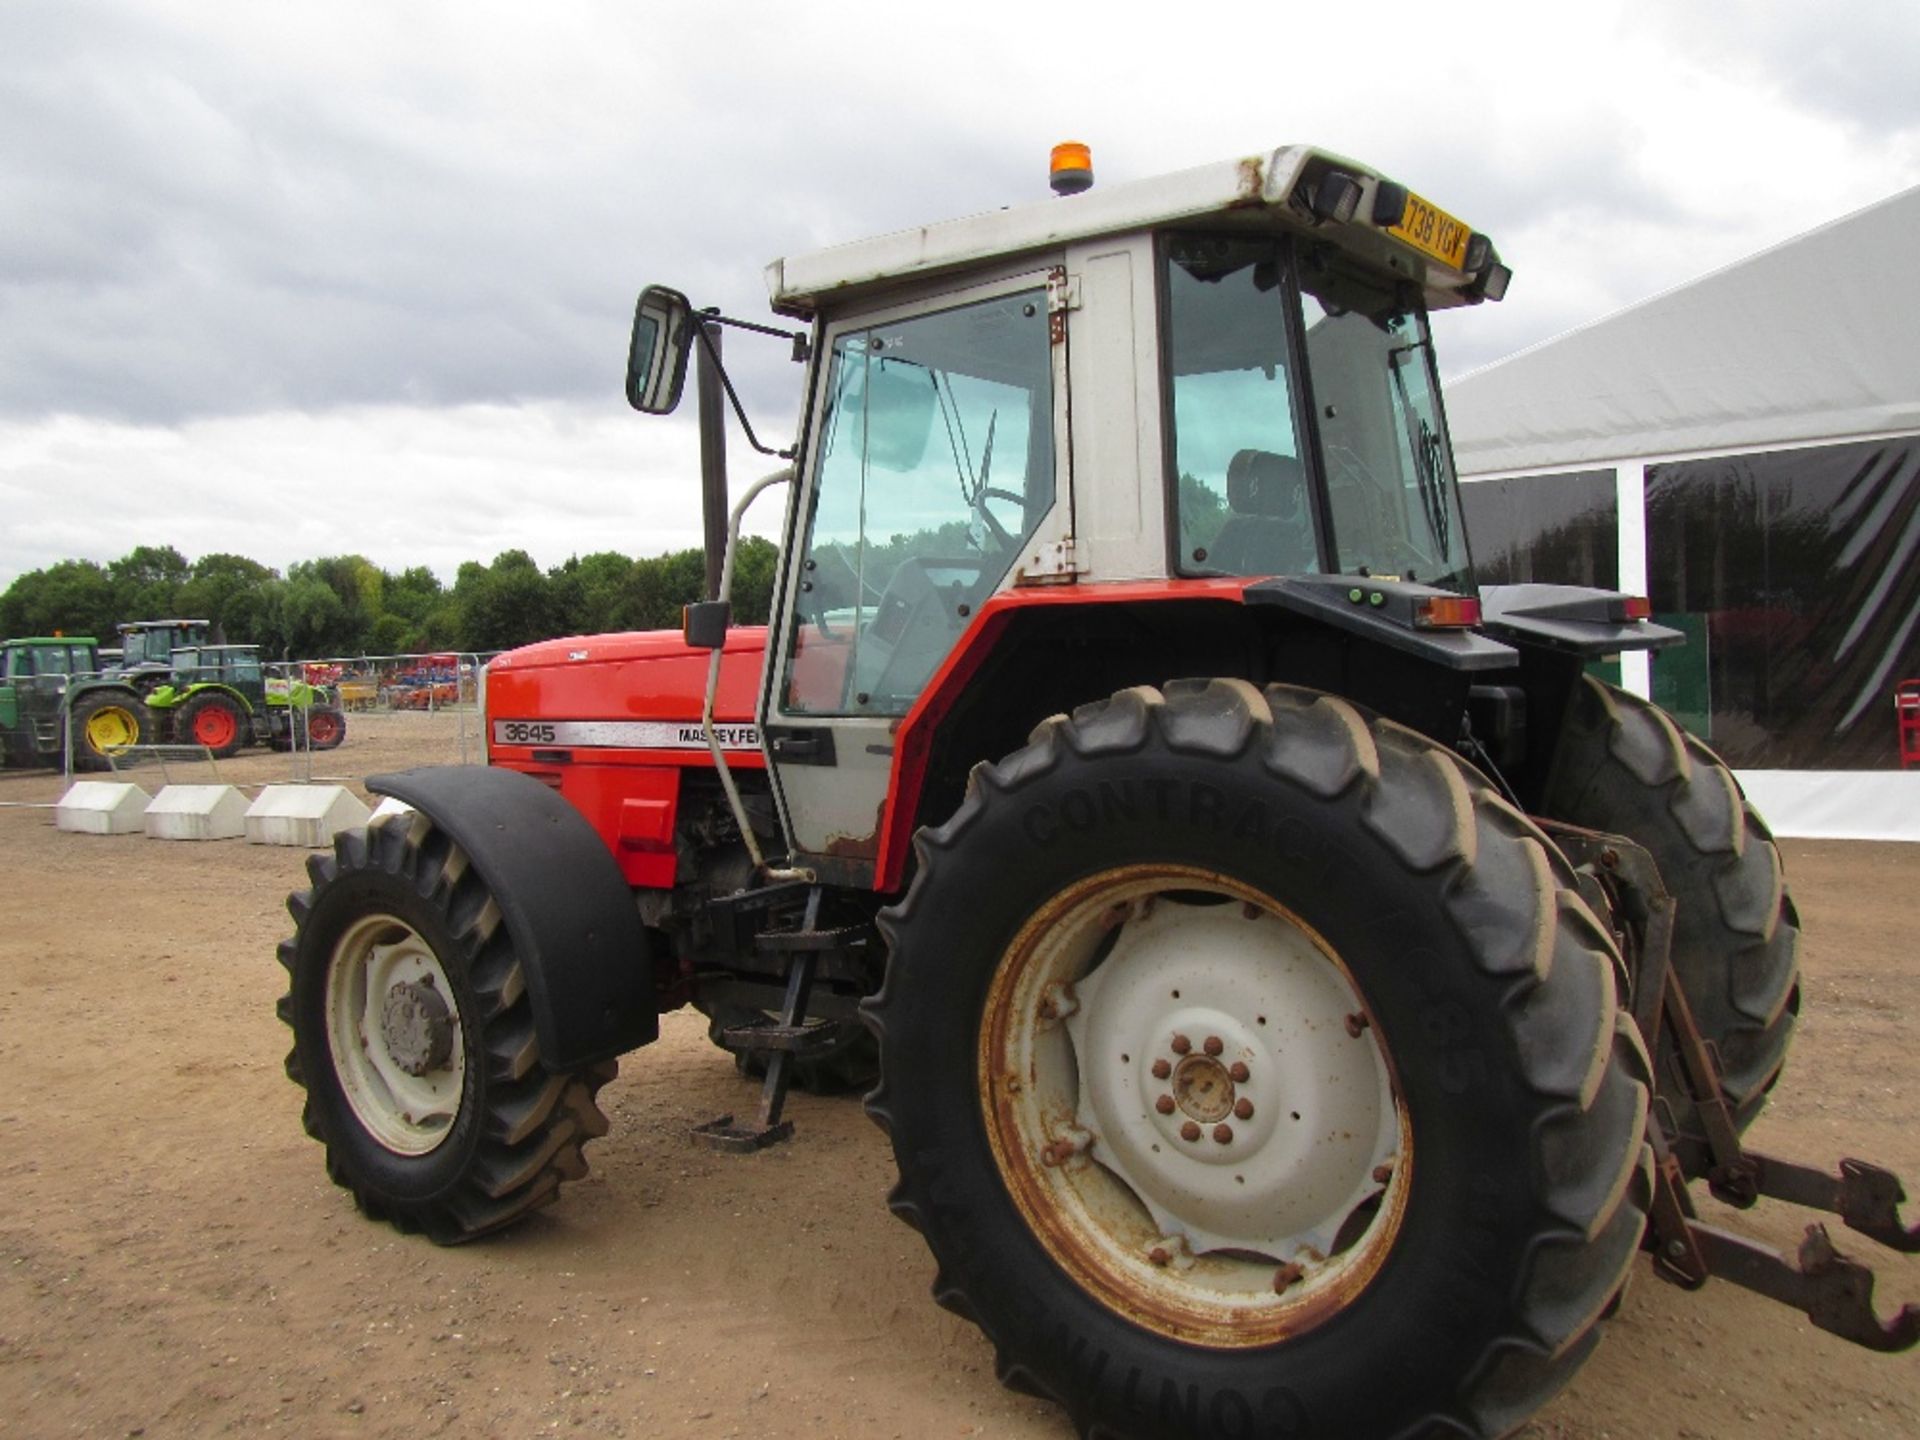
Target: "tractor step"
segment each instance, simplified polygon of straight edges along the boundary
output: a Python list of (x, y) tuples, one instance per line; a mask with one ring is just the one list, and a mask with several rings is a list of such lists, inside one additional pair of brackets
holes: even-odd
[(794, 1025), (767, 1023), (727, 1027), (721, 1035), (727, 1049), (766, 1053), (785, 1052), (800, 1060), (829, 1052), (836, 1042), (839, 1027), (831, 1020), (820, 1020)]
[[(805, 1021), (818, 961), (841, 950), (836, 937), (826, 944), (796, 943), (774, 951), (787, 956), (786, 990), (779, 1020), (773, 1024), (730, 1027), (724, 1032), (728, 1044), (769, 1055), (758, 1111), (752, 1123), (736, 1124), (731, 1114), (692, 1128), (694, 1141), (728, 1153), (750, 1153), (792, 1137), (793, 1123), (781, 1118), (794, 1062), (817, 1048), (825, 1049), (827, 1023)], [(822, 893), (817, 885), (807, 892), (803, 919), (797, 930), (783, 933), (781, 938), (807, 941), (841, 934), (817, 929)]]

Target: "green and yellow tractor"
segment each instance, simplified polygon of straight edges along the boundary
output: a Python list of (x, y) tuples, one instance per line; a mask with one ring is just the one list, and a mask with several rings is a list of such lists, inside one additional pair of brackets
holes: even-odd
[(8, 640), (0, 645), (0, 765), (62, 767), (70, 734), (74, 738), (73, 769), (93, 772), (110, 768), (111, 757), (151, 739), (153, 718), (135, 687), (122, 679), (100, 677), (97, 642), (91, 637), (55, 636)]

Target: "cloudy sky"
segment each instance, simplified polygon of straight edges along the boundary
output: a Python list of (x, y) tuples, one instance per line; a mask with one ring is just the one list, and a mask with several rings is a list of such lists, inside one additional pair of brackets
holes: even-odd
[[(390, 569), (425, 563), (449, 578), (458, 563), (521, 546), (544, 566), (603, 548), (643, 555), (699, 543), (697, 448), (690, 414), (643, 420), (619, 393), (633, 295), (654, 280), (748, 318), (768, 319), (761, 267), (778, 255), (1044, 196), (1046, 152), (1060, 138), (1090, 141), (1103, 184), (1308, 140), (1391, 173), (1493, 236), (1517, 274), (1507, 302), (1447, 317), (1440, 336), (1447, 369), (1459, 374), (1920, 183), (1920, 6), (1905, 0), (1421, 4), (1186, 6), (814, 3), (365, 3), (293, 6), (246, 0), (6, 0), (0, 109), (0, 582), (67, 556), (111, 560), (141, 542), (245, 554), (269, 564), (355, 551)], [(777, 343), (733, 337), (728, 356), (762, 433), (788, 438), (799, 374)], [(734, 475), (759, 473), (757, 458), (736, 452)]]

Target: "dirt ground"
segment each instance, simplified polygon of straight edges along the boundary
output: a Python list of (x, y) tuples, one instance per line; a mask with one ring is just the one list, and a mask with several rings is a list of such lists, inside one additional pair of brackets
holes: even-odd
[[(753, 1157), (720, 1157), (688, 1143), (688, 1126), (751, 1103), (751, 1090), (685, 1012), (603, 1092), (613, 1133), (590, 1148), (592, 1176), (513, 1233), (448, 1251), (365, 1222), (326, 1177), (281, 1068), (289, 1037), (272, 1012), (284, 978), (272, 950), (290, 928), (282, 899), (303, 881), (303, 852), (229, 841), (198, 844), (62, 834), (51, 827), (59, 776), (0, 775), (0, 1436), (271, 1434), (355, 1437), (603, 1435), (1067, 1437), (1061, 1411), (1000, 1389), (984, 1342), (927, 1298), (932, 1266), (918, 1238), (885, 1213), (892, 1160), (856, 1101), (795, 1096), (796, 1142)], [(1920, 1435), (1920, 1356), (1875, 1356), (1816, 1331), (1797, 1315), (1722, 1282), (1690, 1295), (1651, 1278), (1645, 1262), (1593, 1363), (1523, 1434), (1543, 1438)], [(1806, 1016), (1783, 1089), (1751, 1134), (1761, 1148), (1823, 1162), (1858, 1153), (1920, 1178), (1913, 926), (1920, 915), (1920, 846), (1786, 842), (1789, 871), (1805, 920)], [(459, 755), (452, 717), (357, 717), (345, 748), (315, 758), (315, 772), (359, 775)], [(1879, 1268), (1882, 1314), (1920, 1293), (1920, 1260), (1882, 1255), (1838, 1229), (1841, 1245)], [(1721, 1222), (1785, 1247), (1810, 1217), (1777, 1202)], [(261, 754), (224, 763), (221, 778), (243, 784), (285, 778), (288, 758)]]

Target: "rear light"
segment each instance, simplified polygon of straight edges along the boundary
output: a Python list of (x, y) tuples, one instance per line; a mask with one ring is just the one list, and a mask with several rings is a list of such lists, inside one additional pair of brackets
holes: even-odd
[(1620, 619), (1627, 621), (1644, 621), (1649, 619), (1651, 614), (1650, 600), (1646, 597), (1638, 596), (1626, 596), (1622, 602)]
[(1478, 598), (1447, 595), (1423, 597), (1414, 604), (1413, 622), (1416, 628), (1471, 628), (1481, 624), (1481, 607)]

